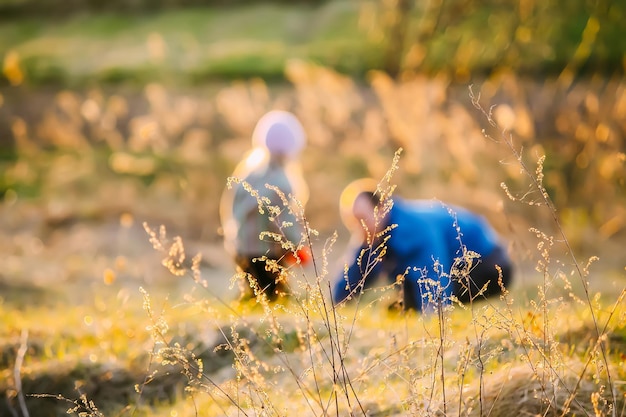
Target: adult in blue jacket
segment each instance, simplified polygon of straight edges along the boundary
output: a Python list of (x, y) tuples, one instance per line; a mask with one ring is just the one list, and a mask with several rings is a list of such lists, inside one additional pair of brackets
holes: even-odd
[(452, 294), (462, 302), (481, 299), (501, 293), (501, 285), (507, 286), (511, 282), (512, 265), (501, 239), (485, 218), (464, 208), (445, 204), (436, 200), (408, 200), (397, 197), (380, 196), (380, 190), (376, 191), (376, 183), (372, 180), (364, 179), (355, 181), (343, 191), (341, 201), (342, 217), (347, 226), (355, 232), (352, 255), (337, 281), (333, 293), (333, 302), (338, 303), (358, 297), (363, 290), (373, 287), (378, 277), (384, 275), (392, 282), (402, 282), (402, 308), (420, 311), (433, 311), (438, 303), (448, 304)]

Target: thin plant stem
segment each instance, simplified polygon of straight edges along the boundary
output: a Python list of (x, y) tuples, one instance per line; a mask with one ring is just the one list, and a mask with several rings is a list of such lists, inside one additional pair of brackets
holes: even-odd
[[(594, 327), (595, 335), (599, 342), (599, 346), (603, 361), (607, 369), (607, 381), (611, 389), (613, 417), (616, 417), (615, 405), (617, 402), (607, 355), (605, 344), (600, 342), (602, 335), (600, 331), (597, 317), (593, 305), (588, 283), (585, 278), (582, 268), (576, 257), (563, 228), (560, 221), (557, 210), (542, 182), (537, 175), (533, 175), (521, 154), (514, 144), (512, 134), (503, 129), (500, 133), (500, 137), (516, 160), (530, 181), (532, 185), (539, 193), (543, 202), (547, 208), (562, 240), (566, 246), (568, 255), (569, 255), (579, 277), (585, 293), (585, 299), (587, 303)], [(491, 109), (487, 112), (480, 103), (480, 95), (476, 96), (473, 91), (472, 86), (469, 86), (469, 93), (473, 106), (481, 112), (491, 127), (498, 129), (499, 127), (492, 115)], [(487, 133), (483, 131), (484, 136), (493, 140)]]

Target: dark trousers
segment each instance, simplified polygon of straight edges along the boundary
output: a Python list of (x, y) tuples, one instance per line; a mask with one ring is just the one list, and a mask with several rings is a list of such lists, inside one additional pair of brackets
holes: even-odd
[[(501, 268), (502, 283), (506, 289), (511, 282), (513, 270), (512, 264), (504, 248), (498, 246), (493, 252), (484, 258), (474, 259), (471, 269), (468, 271), (462, 261), (459, 269), (455, 268), (452, 275), (453, 294), (462, 302), (466, 303), (473, 300), (477, 300), (501, 294), (502, 290), (499, 283), (500, 274), (495, 265)], [(479, 295), (480, 290), (488, 283), (485, 291)]]
[[(274, 271), (272, 267), (268, 267), (267, 262), (260, 259), (262, 256), (239, 256), (234, 260), (239, 269), (243, 272), (250, 275), (253, 280), (257, 283), (260, 292), (264, 292), (270, 301), (276, 301), (280, 295), (285, 294), (287, 289), (284, 281), (284, 277), (281, 277), (281, 267), (278, 271)], [(251, 287), (248, 295), (253, 296), (252, 288)]]

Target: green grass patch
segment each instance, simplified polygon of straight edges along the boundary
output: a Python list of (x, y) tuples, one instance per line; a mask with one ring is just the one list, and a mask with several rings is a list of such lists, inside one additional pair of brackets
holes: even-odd
[(282, 77), (286, 60), (294, 57), (305, 58), (315, 54), (315, 40), (321, 40), (324, 53), (333, 56), (341, 56), (361, 41), (356, 25), (357, 4), (353, 2), (330, 3), (319, 9), (310, 9), (300, 5), (291, 6), (261, 5), (230, 9), (191, 9), (144, 16), (98, 15), (81, 15), (54, 22), (31, 20), (4, 23), (0, 31), (0, 56), (11, 50), (17, 52), (27, 80), (32, 83), (69, 82), (85, 83), (97, 81), (112, 82), (131, 80), (180, 80), (217, 77), (232, 78), (253, 76)]

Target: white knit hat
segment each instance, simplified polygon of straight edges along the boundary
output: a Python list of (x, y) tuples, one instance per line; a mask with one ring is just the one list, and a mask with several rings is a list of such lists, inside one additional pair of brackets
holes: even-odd
[(287, 111), (274, 110), (267, 113), (261, 117), (254, 130), (252, 137), (252, 142), (254, 146), (262, 146), (268, 149), (271, 154), (291, 156), (297, 155), (303, 148), (306, 142), (306, 135), (301, 124), (294, 114)]

